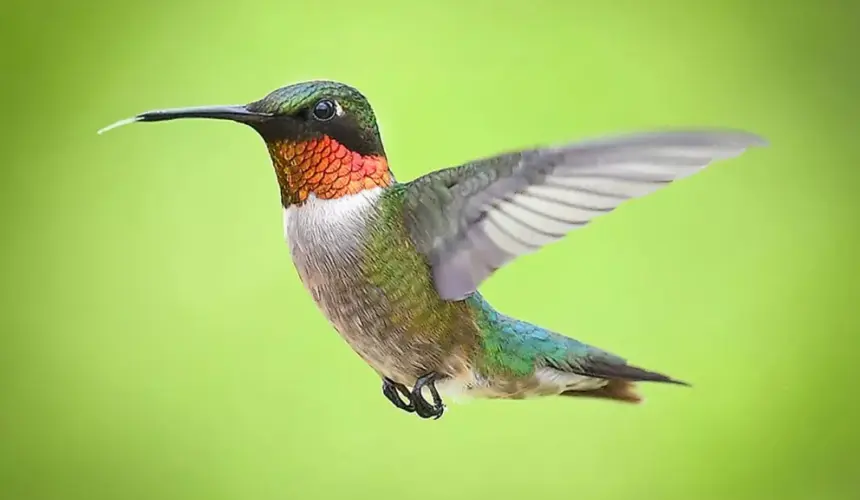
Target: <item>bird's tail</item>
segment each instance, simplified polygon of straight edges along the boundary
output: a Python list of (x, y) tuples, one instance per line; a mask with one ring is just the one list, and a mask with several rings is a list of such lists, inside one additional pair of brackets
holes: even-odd
[[(572, 379), (564, 375), (576, 374), (571, 384), (565, 382), (561, 394), (567, 396), (601, 398), (639, 404), (643, 400), (635, 391), (635, 382), (654, 382), (684, 385), (688, 384), (660, 373), (647, 370), (628, 364), (625, 359), (574, 339), (499, 313), (492, 308), (478, 293), (469, 299), (482, 327), (482, 335), (486, 350), (502, 356), (508, 363), (537, 366), (550, 370), (549, 375), (553, 394), (558, 394), (559, 380)], [(583, 377), (594, 380), (583, 383)]]
[(597, 389), (581, 391), (572, 390), (561, 393), (562, 396), (583, 397), (606, 399), (636, 404), (642, 402), (643, 398), (636, 390), (636, 382), (654, 382), (690, 386), (685, 382), (674, 379), (666, 375), (630, 365), (616, 358), (614, 363), (594, 363), (587, 367), (586, 371), (588, 375), (596, 376), (608, 380), (607, 384)]
[(608, 381), (608, 384), (601, 388), (588, 391), (567, 391), (560, 394), (561, 396), (584, 397), (602, 399), (608, 399), (623, 402), (636, 404), (640, 403), (644, 400), (636, 390), (636, 384), (630, 381), (616, 379)]

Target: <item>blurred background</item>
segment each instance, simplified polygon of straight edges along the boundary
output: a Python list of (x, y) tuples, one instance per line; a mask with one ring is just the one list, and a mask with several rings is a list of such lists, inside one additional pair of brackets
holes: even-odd
[[(0, 382), (0, 496), (5, 499), (440, 499), (846, 499), (860, 496), (858, 321), (858, 122), (860, 117), (857, 3), (826, 1), (789, 4), (772, 0), (613, 2), (435, 2), (275, 1), (26, 2), (11, 0), (1, 17), (2, 115)], [(499, 309), (626, 356), (634, 362), (692, 382), (693, 389), (643, 385), (646, 403), (639, 407), (576, 399), (474, 403), (450, 408), (441, 421), (424, 421), (395, 409), (381, 396), (379, 380), (325, 322), (296, 276), (283, 240), (278, 192), (265, 148), (252, 130), (225, 122), (190, 121), (129, 126), (98, 137), (96, 130), (118, 119), (152, 108), (249, 102), (282, 85), (310, 78), (338, 79), (360, 88), (374, 104), (390, 160), (400, 180), (507, 149), (651, 128), (712, 125), (747, 129), (769, 138), (770, 144), (630, 205), (495, 275), (481, 290)]]

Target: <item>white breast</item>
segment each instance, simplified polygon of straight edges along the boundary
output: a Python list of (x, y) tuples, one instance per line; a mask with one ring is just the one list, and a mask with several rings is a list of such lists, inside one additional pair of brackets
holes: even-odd
[(335, 199), (320, 199), (311, 194), (303, 205), (286, 207), (283, 213), (284, 233), (294, 257), (299, 253), (325, 253), (325, 248), (332, 247), (342, 249), (357, 243), (375, 202), (382, 193), (382, 188), (372, 188), (353, 195), (348, 195)]

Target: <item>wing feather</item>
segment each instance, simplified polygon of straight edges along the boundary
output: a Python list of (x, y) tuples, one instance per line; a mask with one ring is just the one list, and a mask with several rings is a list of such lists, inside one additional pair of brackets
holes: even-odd
[(457, 301), (474, 292), (480, 283), (498, 269), (519, 256), (531, 253), (562, 238), (571, 231), (586, 225), (594, 218), (612, 211), (625, 201), (645, 196), (679, 179), (690, 176), (714, 161), (736, 157), (750, 147), (765, 145), (765, 140), (753, 134), (731, 131), (677, 131), (623, 136), (556, 147), (540, 148), (514, 152), (431, 173), (408, 184), (406, 188), (405, 219), (416, 248), (426, 255), (432, 267), (436, 287), (442, 298)]

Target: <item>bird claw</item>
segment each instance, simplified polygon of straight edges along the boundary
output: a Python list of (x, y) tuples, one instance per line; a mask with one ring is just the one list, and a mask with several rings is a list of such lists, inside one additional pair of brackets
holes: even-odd
[[(419, 417), (426, 419), (429, 418), (437, 419), (441, 417), (444, 412), (444, 406), (435, 386), (435, 382), (438, 375), (434, 371), (419, 378), (416, 382), (411, 393), (411, 401), (415, 411)], [(429, 388), (433, 401), (432, 405), (422, 396), (422, 391), (425, 386)]]
[[(411, 401), (411, 395), (407, 388), (404, 385), (396, 383), (387, 377), (384, 377), (382, 391), (385, 397), (396, 407), (407, 412), (411, 413), (415, 412), (415, 408)], [(406, 398), (405, 402), (401, 396), (401, 395)]]
[[(444, 406), (440, 396), (435, 386), (435, 382), (438, 376), (436, 373), (432, 372), (418, 378), (411, 392), (402, 384), (397, 383), (387, 377), (383, 377), (382, 391), (384, 396), (396, 407), (409, 413), (415, 413), (420, 417), (425, 419), (430, 418), (437, 419), (441, 417), (444, 412)], [(423, 397), (422, 392), (424, 387), (428, 387), (433, 400), (432, 404)]]

